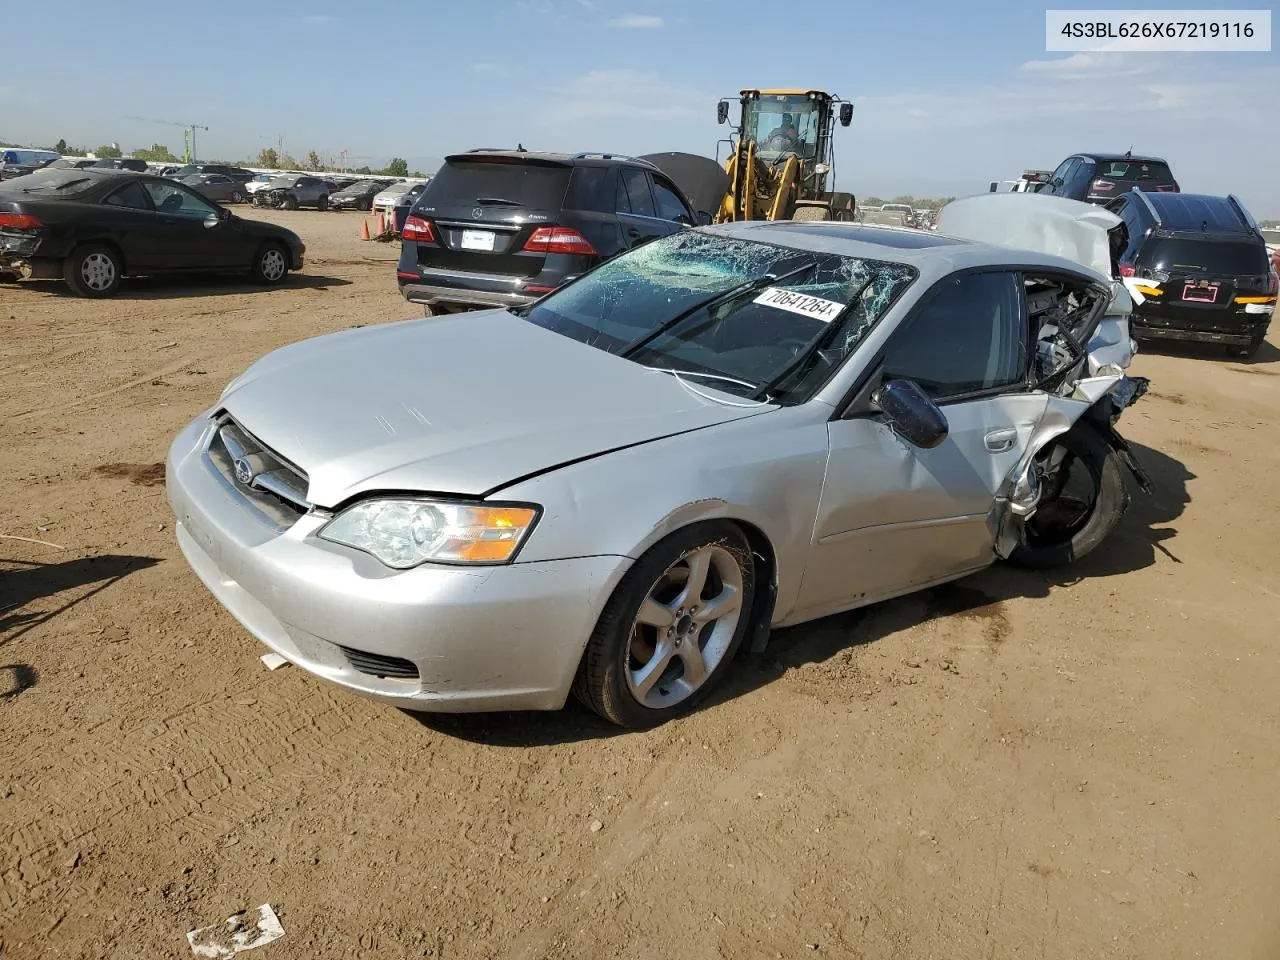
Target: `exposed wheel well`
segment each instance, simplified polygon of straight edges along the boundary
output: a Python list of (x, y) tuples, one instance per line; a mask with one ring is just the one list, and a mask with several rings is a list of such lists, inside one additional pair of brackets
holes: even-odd
[(752, 626), (740, 649), (740, 656), (761, 652), (769, 636), (777, 589), (777, 571), (776, 554), (768, 537), (761, 529), (753, 524), (735, 518), (730, 521), (744, 533), (751, 548), (755, 566), (755, 577), (756, 589), (750, 614)]

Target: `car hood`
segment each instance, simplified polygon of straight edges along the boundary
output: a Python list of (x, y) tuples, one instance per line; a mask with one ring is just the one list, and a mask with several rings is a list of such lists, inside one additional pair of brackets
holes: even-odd
[(671, 375), (649, 369), (543, 329), (505, 311), (481, 311), (346, 331), (298, 343), (265, 356), (229, 386), (219, 404), (249, 432), (309, 475), (309, 501), (328, 508), (368, 491), (409, 491), (480, 496), (520, 478), (615, 449), (765, 412), (776, 407), (716, 402)]

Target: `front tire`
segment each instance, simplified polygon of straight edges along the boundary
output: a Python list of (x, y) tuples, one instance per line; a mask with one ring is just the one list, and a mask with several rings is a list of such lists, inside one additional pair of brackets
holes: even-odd
[(116, 251), (103, 244), (88, 244), (75, 249), (64, 263), (64, 279), (76, 295), (89, 298), (103, 298), (111, 296), (117, 291), (122, 275), (122, 264)]
[(317, 202), (317, 209), (322, 212), (327, 210), (329, 206), (329, 197), (326, 195), (321, 195)]
[(234, 191), (231, 196), (231, 201), (235, 203), (245, 203), (245, 195), (239, 191)]
[[(1122, 518), (1129, 501), (1118, 456), (1098, 429), (1086, 422), (1078, 422), (1072, 429), (1051, 441), (1036, 457), (1046, 468), (1042, 500), (1035, 513), (1027, 520), (1024, 540), (1009, 557), (1010, 562), (1027, 568), (1044, 569), (1067, 565), (1089, 554), (1111, 534)], [(1077, 467), (1083, 471), (1083, 484), (1068, 490), (1076, 476), (1071, 473)]]
[(615, 724), (630, 728), (648, 728), (693, 711), (723, 678), (749, 629), (755, 588), (755, 568), (750, 545), (739, 528), (725, 521), (711, 521), (684, 528), (659, 541), (629, 569), (607, 603), (587, 645), (574, 682), (574, 694), (584, 704)]
[(285, 210), (297, 210), (299, 205), (297, 199), (291, 195), (287, 195), (281, 202), (281, 208)]
[(263, 246), (256, 255), (252, 270), (253, 279), (261, 285), (272, 286), (280, 284), (287, 276), (289, 268), (289, 254), (281, 244), (270, 243)]

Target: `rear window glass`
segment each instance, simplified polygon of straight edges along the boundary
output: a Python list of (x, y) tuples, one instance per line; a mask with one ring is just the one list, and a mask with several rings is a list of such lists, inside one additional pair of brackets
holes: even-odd
[(1149, 242), (1142, 254), (1142, 260), (1154, 269), (1179, 273), (1186, 272), (1209, 275), (1247, 276), (1265, 274), (1268, 269), (1265, 245), (1258, 243), (1187, 238), (1158, 238)]
[(444, 164), (423, 193), (424, 202), (447, 202), (506, 201), (513, 205), (542, 209), (555, 209), (560, 207), (565, 195), (571, 171), (568, 167), (519, 162), (515, 163), (475, 161), (455, 161)]
[(1119, 180), (1141, 184), (1145, 182), (1160, 183), (1170, 183), (1175, 181), (1168, 164), (1157, 162), (1120, 161), (1099, 161), (1096, 177), (1103, 179)]

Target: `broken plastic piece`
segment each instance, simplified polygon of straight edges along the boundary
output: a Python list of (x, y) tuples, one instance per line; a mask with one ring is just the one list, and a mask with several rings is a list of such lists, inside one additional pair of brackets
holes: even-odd
[(257, 948), (284, 937), (284, 929), (269, 903), (257, 907), (255, 916), (246, 911), (230, 916), (226, 921), (187, 932), (187, 939), (195, 956), (215, 960), (228, 960), (238, 953)]
[(269, 670), (275, 670), (290, 663), (287, 659), (273, 652), (263, 655), (260, 659)]

